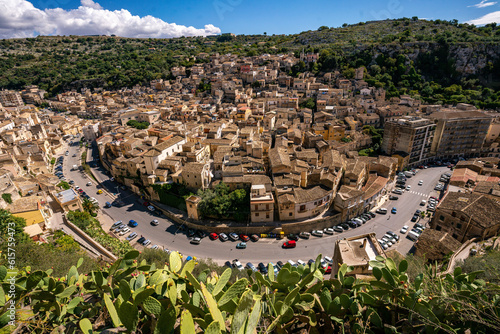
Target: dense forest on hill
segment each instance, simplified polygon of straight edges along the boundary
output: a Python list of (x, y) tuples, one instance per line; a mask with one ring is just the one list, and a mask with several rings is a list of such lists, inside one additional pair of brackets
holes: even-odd
[(309, 66), (300, 62), (288, 73), (295, 76), (308, 70), (318, 76), (331, 71), (338, 71), (348, 78), (353, 77), (355, 68), (362, 66), (366, 67), (365, 80), (371, 85), (387, 89), (387, 98), (404, 94), (420, 97), (428, 103), (449, 103), (470, 102), (482, 108), (498, 108), (500, 104), (498, 89), (500, 85), (500, 28), (493, 23), (482, 27), (442, 20), (426, 21), (415, 17), (395, 20), (375, 21), (333, 28), (322, 26), (315, 30), (293, 35), (228, 35), (166, 39), (149, 39), (123, 38), (115, 36), (55, 36), (0, 40), (0, 88), (21, 89), (30, 84), (38, 85), (52, 96), (64, 90), (83, 87), (102, 87), (113, 89), (143, 84), (158, 78), (171, 79), (170, 69), (175, 66), (192, 66), (209, 60), (196, 57), (200, 52), (225, 54), (229, 53), (244, 56), (257, 56), (263, 54), (278, 54), (308, 52), (316, 52), (320, 54), (318, 62)]

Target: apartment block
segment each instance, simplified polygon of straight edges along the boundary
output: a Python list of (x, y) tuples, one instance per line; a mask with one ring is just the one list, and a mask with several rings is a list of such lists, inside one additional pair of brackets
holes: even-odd
[(15, 91), (7, 90), (1, 90), (0, 93), (0, 104), (4, 106), (5, 107), (15, 107), (24, 105), (24, 103), (21, 96), (19, 92)]
[(418, 117), (405, 116), (394, 121), (386, 122), (384, 128), (384, 135), (381, 149), (388, 155), (400, 154), (401, 152), (409, 155), (408, 166), (401, 167), (413, 167), (427, 162), (432, 157), (431, 152), (431, 146), (434, 139), (436, 126), (431, 120)]
[(479, 157), (489, 129), (493, 119), (493, 117), (475, 110), (448, 109), (436, 112), (428, 116), (436, 123), (435, 136), (431, 148), (431, 154), (437, 157), (446, 159), (460, 157)]

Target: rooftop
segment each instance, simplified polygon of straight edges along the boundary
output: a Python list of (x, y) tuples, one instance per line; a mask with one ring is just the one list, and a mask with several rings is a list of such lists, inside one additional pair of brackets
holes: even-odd
[(55, 194), (55, 195), (59, 201), (59, 202), (63, 204), (74, 200), (78, 198), (78, 194), (76, 192), (72, 187), (71, 189), (63, 191), (60, 192)]

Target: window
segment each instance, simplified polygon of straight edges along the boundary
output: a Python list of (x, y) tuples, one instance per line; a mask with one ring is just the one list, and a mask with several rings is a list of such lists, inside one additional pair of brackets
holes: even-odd
[(258, 211), (256, 214), (255, 212), (255, 217), (258, 217), (259, 215)]
[(266, 210), (269, 210), (269, 204), (266, 204)]
[(269, 218), (269, 214), (267, 212), (266, 214), (266, 218)]
[(461, 229), (462, 228), (462, 224), (461, 223), (457, 223), (457, 227), (456, 225), (457, 229)]
[(198, 185), (196, 181), (195, 183), (196, 187)]
[(439, 225), (437, 225), (436, 228), (437, 231), (441, 231), (442, 229), (443, 228)]
[(290, 211), (289, 216), (292, 216), (292, 212), (291, 213)]
[(454, 233), (452, 236), (453, 238), (457, 239), (458, 237), (458, 235)]
[(305, 211), (305, 205), (301, 205), (300, 207), (300, 211)]
[(452, 212), (452, 216), (455, 217), (456, 217), (456, 212)]
[(440, 215), (439, 219), (440, 221), (444, 221), (444, 216), (442, 215)]
[(258, 210), (258, 205), (255, 205), (255, 210)]

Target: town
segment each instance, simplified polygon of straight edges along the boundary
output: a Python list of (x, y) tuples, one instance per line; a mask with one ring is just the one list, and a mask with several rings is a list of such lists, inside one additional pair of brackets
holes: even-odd
[[(267, 261), (314, 258), (319, 253), (327, 254), (325, 265), (335, 276), (340, 262), (361, 263), (361, 273), (366, 274), (366, 262), (393, 248), (404, 254), (411, 250), (429, 260), (437, 260), (454, 251), (480, 248), (475, 242), (487, 240), (500, 232), (499, 206), (500, 186), (500, 114), (462, 103), (455, 105), (429, 105), (407, 95), (386, 99), (385, 89), (372, 87), (364, 80), (365, 67), (357, 68), (353, 79), (344, 78), (338, 71), (317, 77), (306, 71), (297, 77), (290, 76), (289, 71), (299, 63), (308, 66), (318, 60), (318, 53), (302, 53), (297, 58), (293, 54), (263, 55), (250, 57), (202, 53), (196, 56), (204, 61), (189, 68), (171, 68), (172, 80), (153, 80), (149, 85), (110, 91), (100, 88), (66, 91), (48, 100), (44, 91), (32, 85), (21, 91), (0, 90), (1, 116), (2, 206), (15, 216), (27, 219), (25, 230), (33, 240), (42, 241), (54, 230), (63, 229), (100, 256), (114, 259), (113, 249), (98, 243), (67, 220), (70, 211), (87, 211), (97, 217), (105, 232), (136, 247), (180, 251), (194, 256), (212, 258), (224, 264), (230, 251), (241, 259), (260, 262), (265, 270)], [(361, 239), (372, 248), (366, 253), (348, 252)], [(215, 248), (208, 239), (234, 240)], [(174, 239), (181, 231), (190, 237), (183, 243)], [(258, 250), (251, 245), (258, 241)]]

